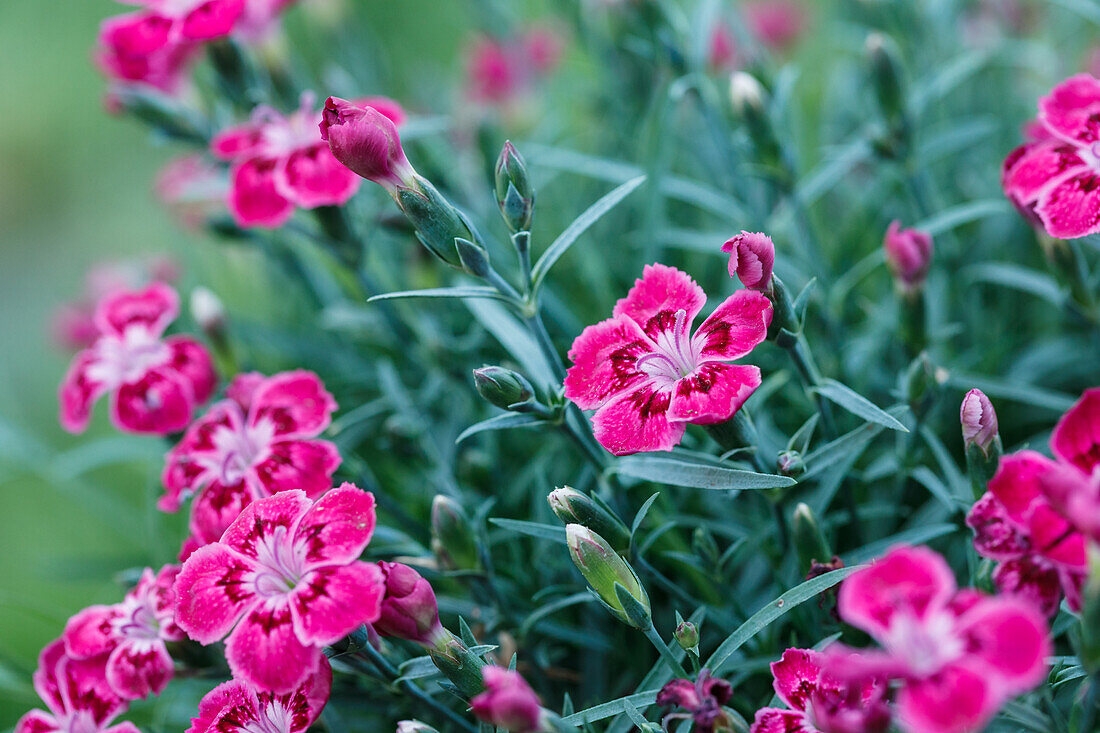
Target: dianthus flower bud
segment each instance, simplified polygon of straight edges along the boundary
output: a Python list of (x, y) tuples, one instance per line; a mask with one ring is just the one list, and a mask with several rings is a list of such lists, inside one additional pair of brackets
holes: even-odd
[(787, 477), (796, 478), (805, 473), (806, 467), (805, 462), (800, 452), (795, 450), (784, 450), (779, 453), (777, 457), (777, 470), (779, 474)]
[(960, 418), (969, 474), (973, 491), (976, 499), (982, 495), (997, 469), (1002, 451), (996, 413), (990, 400), (984, 393), (977, 389), (972, 389), (965, 395), (960, 408)]
[(397, 722), (396, 733), (439, 733), (436, 729), (418, 720), (404, 720)]
[(513, 733), (534, 733), (542, 729), (542, 710), (539, 698), (519, 673), (496, 666), (487, 666), (482, 669), (485, 690), (470, 700), (470, 707), (473, 714), (480, 720)]
[(495, 166), (495, 193), (502, 216), (510, 231), (514, 233), (530, 229), (533, 212), (534, 192), (529, 183), (526, 165), (519, 153), (510, 141), (506, 141)]
[(793, 540), (799, 557), (800, 569), (808, 573), (815, 563), (824, 563), (831, 557), (832, 553), (815, 514), (807, 504), (801, 502), (795, 506), (793, 514)]
[(930, 268), (934, 249), (932, 237), (928, 233), (912, 229), (902, 229), (899, 221), (895, 220), (890, 224), (884, 239), (884, 247), (887, 263), (900, 287), (906, 292), (918, 292), (923, 285)]
[(688, 651), (697, 649), (700, 637), (698, 629), (696, 625), (689, 621), (681, 621), (676, 628), (674, 633), (674, 637), (677, 643), (683, 650)]
[(416, 230), (417, 237), (425, 247), (440, 259), (452, 267), (467, 269), (456, 245), (456, 240), (461, 239), (473, 243), (474, 236), (458, 211), (430, 182), (419, 176), (414, 176), (412, 187), (401, 186), (395, 190), (394, 197), (399, 208)]
[(547, 500), (554, 514), (565, 524), (579, 524), (604, 537), (615, 550), (624, 550), (629, 546), (630, 532), (626, 525), (605, 506), (591, 497), (570, 487), (566, 486), (555, 489), (548, 495)]
[(443, 495), (437, 495), (433, 501), (431, 511), (432, 549), (443, 566), (452, 570), (472, 570), (480, 567), (480, 562), (476, 537), (467, 515), (455, 501)]
[(381, 185), (394, 196), (398, 187), (413, 187), (415, 183), (415, 172), (404, 153), (396, 127), (390, 119), (371, 107), (361, 107), (340, 98), (329, 97), (325, 104), (320, 125), (321, 136), (339, 162), (358, 175)]
[(226, 322), (226, 315), (224, 307), (221, 301), (212, 291), (207, 288), (200, 286), (192, 290), (189, 302), (191, 314), (200, 329), (209, 337), (214, 340), (218, 340), (224, 337)]
[(611, 547), (602, 537), (580, 524), (567, 525), (567, 542), (571, 558), (601, 602), (615, 616), (625, 623), (639, 629), (645, 629), (652, 625), (649, 599), (635, 572)]
[(487, 401), (497, 407), (504, 409), (509, 409), (526, 402), (533, 396), (533, 390), (528, 380), (514, 371), (497, 366), (487, 366), (473, 371), (475, 387), (480, 395)]
[(730, 80), (730, 99), (735, 114), (744, 121), (761, 162), (770, 166), (778, 165), (781, 161), (781, 152), (769, 117), (767, 92), (756, 78), (747, 73), (738, 71), (732, 74)]
[(738, 71), (732, 74), (730, 78), (730, 98), (735, 112), (741, 116), (753, 114), (763, 114), (765, 110), (765, 97), (766, 93), (762, 86), (756, 78), (746, 72)]
[(884, 34), (875, 32), (868, 36), (865, 45), (865, 50), (868, 58), (875, 94), (884, 116), (888, 121), (893, 122), (900, 120), (904, 112), (905, 96), (901, 64), (896, 44)]
[(435, 594), (430, 584), (411, 567), (399, 563), (382, 561), (377, 564), (383, 573), (385, 592), (381, 607), (381, 617), (372, 625), (380, 635), (404, 639), (428, 646), (432, 646), (444, 631), (440, 624)]
[(737, 277), (746, 288), (767, 293), (771, 292), (773, 266), (775, 257), (775, 247), (770, 237), (762, 233), (743, 232), (731, 238), (722, 246), (721, 251), (730, 254), (728, 271), (731, 278)]

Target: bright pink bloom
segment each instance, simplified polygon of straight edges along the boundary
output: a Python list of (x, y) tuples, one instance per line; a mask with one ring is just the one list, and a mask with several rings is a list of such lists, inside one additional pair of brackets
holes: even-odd
[(276, 26), (278, 18), (282, 12), (298, 1), (296, 0), (245, 0), (244, 12), (233, 30), (246, 40), (252, 42), (259, 42), (269, 35)]
[(514, 733), (532, 733), (540, 729), (541, 707), (538, 697), (519, 673), (492, 665), (483, 667), (482, 672), (485, 690), (470, 700), (471, 712), (480, 720)]
[(1056, 468), (1040, 476), (1040, 486), (1046, 498), (1056, 510), (1079, 530), (1092, 538), (1094, 542), (1100, 542), (1100, 387), (1086, 390), (1078, 402), (1060, 419), (1051, 436), (1051, 448), (1058, 461)]
[(66, 652), (71, 658), (84, 660), (108, 654), (105, 671), (107, 680), (114, 692), (122, 698), (129, 700), (160, 694), (174, 674), (173, 662), (167, 650), (166, 642), (183, 640), (184, 635), (174, 620), (175, 597), (173, 588), (179, 567), (167, 564), (156, 574), (148, 567), (135, 587), (119, 604), (94, 606), (82, 610), (70, 619), (63, 634)]
[(166, 491), (157, 504), (162, 511), (175, 512), (187, 496), (198, 495), (192, 507), (191, 534), (200, 545), (217, 541), (245, 507), (254, 501), (289, 489), (300, 489), (313, 500), (332, 487), (332, 475), (341, 462), (338, 450), (331, 442), (313, 439), (329, 426), (336, 403), (315, 374), (307, 371), (284, 372), (268, 378), (254, 372), (237, 376), (227, 390), (227, 398), (213, 406), (190, 426), (181, 441), (168, 453), (162, 479)]
[(60, 421), (65, 429), (74, 433), (83, 431), (89, 422), (93, 403), (105, 393), (111, 393), (111, 421), (119, 429), (134, 432), (163, 434), (182, 429), (190, 422), (195, 406), (206, 401), (214, 390), (217, 378), (205, 347), (185, 336), (162, 337), (165, 330), (179, 312), (178, 294), (167, 285), (156, 281), (142, 290), (117, 292), (103, 299), (96, 308), (95, 321), (100, 334), (94, 344), (76, 355), (59, 389)]
[(707, 301), (703, 290), (687, 275), (672, 267), (656, 264), (647, 266), (626, 297), (617, 302), (611, 318), (586, 328), (574, 341), (568, 356), (574, 362), (565, 379), (565, 395), (583, 410), (597, 409), (593, 419), (596, 439), (614, 455), (670, 449), (679, 443), (687, 423), (700, 424), (722, 423), (730, 418), (761, 383), (759, 367), (726, 363), (744, 356), (765, 339), (773, 308), (766, 295), (745, 289), (727, 298), (692, 335), (690, 326)]
[(258, 689), (241, 680), (234, 680), (220, 685), (204, 696), (199, 705), (199, 716), (194, 718), (187, 733), (303, 733), (317, 719), (327, 702), (331, 687), (331, 666), (322, 654), (316, 668), (290, 693), (278, 694)]
[(894, 219), (889, 226), (884, 239), (884, 247), (887, 263), (897, 282), (906, 290), (916, 290), (922, 286), (930, 270), (934, 247), (932, 237), (925, 232), (914, 229), (902, 229), (899, 221)]
[(126, 702), (113, 691), (107, 681), (105, 670), (106, 655), (86, 660), (72, 659), (66, 655), (64, 641), (57, 639), (44, 648), (39, 657), (39, 666), (34, 675), (34, 688), (46, 705), (49, 711), (32, 710), (22, 717), (15, 726), (15, 733), (140, 733), (137, 727), (128, 722), (111, 725), (112, 721), (126, 709)]
[(222, 170), (204, 155), (190, 155), (174, 159), (160, 170), (154, 188), (157, 197), (188, 230), (198, 230), (206, 221), (210, 215), (219, 211), (224, 204), (227, 188), (227, 180)]
[(725, 23), (717, 23), (712, 29), (708, 48), (707, 63), (710, 70), (718, 72), (729, 72), (737, 67), (739, 61), (736, 43), (733, 34)]
[(168, 94), (175, 94), (183, 83), (187, 66), (198, 50), (198, 44), (177, 38), (172, 32), (173, 24), (162, 16), (145, 12), (137, 12), (108, 18), (101, 25), (94, 56), (99, 69), (110, 79), (126, 85), (144, 85)]
[(263, 690), (281, 694), (294, 691), (319, 664), (321, 647), (342, 638), (360, 625), (378, 620), (384, 588), (378, 566), (358, 560), (375, 527), (374, 496), (346, 483), (313, 503), (303, 491), (285, 491), (249, 504), (218, 541), (198, 549), (185, 561), (177, 582), (177, 623), (194, 640), (206, 645), (226, 638), (226, 658), (235, 677)]
[(723, 244), (721, 251), (730, 254), (728, 269), (731, 278), (737, 277), (746, 288), (763, 292), (770, 292), (775, 254), (774, 245), (770, 237), (762, 233), (752, 233), (744, 231), (733, 237)]
[(236, 222), (245, 227), (278, 228), (291, 217), (296, 207), (307, 209), (330, 205), (344, 205), (358, 189), (360, 180), (338, 162), (316, 129), (322, 118), (321, 112), (314, 109), (312, 95), (305, 94), (298, 110), (286, 116), (269, 107), (257, 107), (250, 122), (223, 130), (211, 141), (211, 150), (216, 157), (231, 162), (229, 194), (227, 204)]
[(405, 119), (404, 111), (395, 101), (369, 97), (359, 102), (353, 102), (330, 96), (325, 104), (319, 127), (322, 140), (327, 143), (334, 158), (350, 172), (379, 184), (392, 193), (399, 186), (411, 186), (415, 173), (403, 150), (397, 128)]
[(757, 711), (750, 733), (884, 733), (891, 723), (891, 712), (886, 700), (887, 687), (882, 680), (870, 679), (852, 684), (831, 676), (824, 671), (826, 656), (814, 650), (789, 648), (783, 654), (780, 660), (770, 665), (776, 694), (788, 709), (764, 708)]
[(882, 651), (827, 650), (829, 674), (847, 680), (871, 676), (901, 679), (896, 712), (903, 728), (911, 733), (958, 733), (982, 729), (1004, 702), (1038, 684), (1046, 676), (1046, 658), (1052, 651), (1052, 641), (1044, 618), (1032, 604), (1007, 596), (989, 597), (971, 589), (958, 590), (950, 568), (941, 556), (925, 547), (898, 546), (870, 566), (849, 576), (840, 587), (838, 609), (844, 621), (867, 632), (883, 646)]
[(960, 421), (965, 446), (976, 445), (984, 452), (986, 452), (998, 434), (998, 422), (996, 413), (990, 400), (981, 390), (971, 389), (965, 396), (960, 407)]
[(380, 617), (373, 625), (378, 634), (412, 641), (425, 645), (431, 645), (444, 632), (439, 620), (436, 597), (430, 584), (411, 567), (399, 563), (382, 561), (378, 565), (384, 577), (385, 595), (382, 601)]
[(766, 45), (777, 50), (784, 50), (798, 40), (807, 23), (806, 11), (800, 4), (791, 0), (754, 0), (743, 4), (744, 19), (753, 35)]
[(992, 578), (1002, 593), (1019, 595), (1031, 601), (1048, 616), (1056, 614), (1063, 592), (1071, 609), (1080, 610), (1081, 591), (1086, 575), (1086, 558), (1084, 537), (1050, 506), (1041, 491), (1043, 476), (1059, 467), (1055, 462), (1033, 451), (1023, 451), (1002, 459), (985, 495), (973, 506), (967, 517), (967, 523), (975, 532), (974, 544), (979, 554), (999, 562)]
[(1039, 99), (1039, 120), (1047, 136), (1024, 144), (1012, 151), (1004, 161), (1002, 183), (1007, 197), (1031, 220), (1037, 218), (1050, 236), (1058, 238), (1082, 237), (1100, 231), (1100, 81), (1089, 74), (1079, 74), (1059, 83), (1048, 96)]
[(671, 713), (664, 716), (662, 723), (664, 730), (670, 730), (673, 721), (689, 719), (693, 721), (693, 730), (703, 733), (713, 733), (717, 726), (726, 722), (726, 714), (722, 708), (732, 696), (732, 686), (726, 680), (712, 677), (706, 668), (699, 672), (695, 683), (688, 679), (675, 679), (665, 684), (657, 694), (656, 703), (661, 706), (677, 706), (687, 712)]

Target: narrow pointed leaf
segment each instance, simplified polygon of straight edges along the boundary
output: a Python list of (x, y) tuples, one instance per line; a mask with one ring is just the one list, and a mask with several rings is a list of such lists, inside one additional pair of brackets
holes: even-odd
[(821, 385), (815, 388), (816, 392), (833, 402), (847, 411), (867, 421), (881, 425), (887, 428), (903, 432), (909, 432), (907, 428), (894, 417), (845, 385), (832, 379), (823, 379)]

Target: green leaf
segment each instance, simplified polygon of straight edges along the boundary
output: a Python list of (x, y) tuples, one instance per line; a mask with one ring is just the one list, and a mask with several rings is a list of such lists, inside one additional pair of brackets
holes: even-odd
[(920, 466), (912, 471), (910, 475), (915, 481), (923, 486), (952, 513), (959, 510), (961, 505), (955, 500), (946, 484), (930, 469), (925, 466)]
[(861, 163), (872, 156), (872, 147), (866, 135), (860, 133), (855, 139), (843, 147), (839, 153), (822, 161), (799, 182), (795, 190), (795, 195), (804, 206), (809, 207), (820, 197), (842, 181), (845, 176)]
[(526, 617), (521, 625), (519, 631), (519, 636), (524, 636), (542, 619), (562, 609), (578, 604), (594, 602), (595, 598), (586, 590), (556, 600), (541, 606)]
[(496, 288), (477, 286), (458, 286), (438, 288), (392, 292), (374, 296), (368, 299), (367, 303), (386, 300), (418, 298), (423, 299), (435, 299), (456, 298), (463, 299), (470, 298), (491, 299), (509, 301), (510, 299), (502, 294)]
[(843, 556), (845, 562), (851, 564), (866, 563), (882, 555), (892, 546), (898, 544), (923, 544), (933, 539), (949, 534), (958, 530), (958, 526), (950, 523), (938, 523), (909, 529), (870, 543), (861, 548)]
[(482, 432), (534, 426), (543, 423), (541, 418), (535, 415), (520, 413), (507, 413), (492, 417), (477, 423), (467, 428), (456, 438), (455, 443), (459, 444), (471, 436)]
[(159, 462), (163, 460), (164, 448), (163, 444), (143, 436), (115, 435), (90, 442), (56, 455), (50, 461), (50, 470), (61, 480), (70, 480), (96, 469), (112, 465), (135, 462)]
[(487, 522), (501, 528), (540, 539), (544, 539), (562, 543), (566, 543), (566, 531), (563, 526), (546, 524), (529, 521), (500, 518), (489, 518)]
[(947, 384), (958, 389), (966, 390), (978, 388), (992, 398), (1004, 399), (1043, 408), (1058, 413), (1065, 413), (1077, 400), (1071, 395), (1015, 382), (1010, 383), (988, 377), (952, 372), (948, 376)]
[(1012, 210), (1009, 204), (1003, 199), (987, 199), (968, 203), (949, 208), (925, 220), (913, 225), (914, 229), (922, 230), (933, 236), (952, 230), (960, 226), (988, 217), (1011, 214)]
[(1049, 302), (1059, 308), (1064, 307), (1068, 297), (1055, 279), (1049, 275), (1021, 266), (1009, 263), (991, 262), (968, 267), (964, 272), (973, 282), (982, 282), (998, 285), (1031, 294)]
[(500, 304), (486, 300), (464, 300), (464, 305), (522, 367), (522, 371), (533, 381), (546, 384), (558, 384), (551, 366), (544, 357), (541, 349), (527, 330), (512, 313)]
[(627, 696), (591, 707), (563, 718), (566, 723), (577, 725), (599, 721), (624, 713), (628, 707), (636, 710), (647, 707), (655, 702), (659, 689), (652, 689)]
[(632, 456), (619, 460), (612, 468), (616, 473), (634, 478), (675, 486), (713, 490), (754, 490), (788, 487), (796, 483), (792, 478), (687, 461), (681, 459), (647, 456)]
[(636, 533), (655, 500), (659, 497), (660, 493), (658, 492), (649, 497), (643, 504), (636, 514), (632, 522), (630, 533), (632, 537)]
[(646, 181), (646, 175), (641, 175), (627, 181), (599, 199), (568, 226), (547, 249), (532, 269), (532, 288), (537, 290), (555, 263), (575, 242), (587, 230), (597, 221)]
[(867, 421), (881, 425), (887, 428), (903, 432), (909, 432), (907, 428), (894, 417), (848, 387), (837, 381), (825, 378), (818, 387), (814, 388), (816, 392), (851, 413)]
[(766, 627), (795, 607), (836, 585), (863, 566), (853, 566), (832, 571), (802, 583), (779, 597), (754, 614), (726, 638), (706, 662), (704, 666), (717, 676), (722, 673), (723, 666), (742, 645)]

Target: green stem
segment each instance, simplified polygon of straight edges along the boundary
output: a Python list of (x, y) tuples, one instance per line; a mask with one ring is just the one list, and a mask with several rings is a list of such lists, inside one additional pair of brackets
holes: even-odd
[(667, 645), (660, 636), (652, 624), (647, 629), (643, 631), (646, 637), (658, 651), (663, 659), (676, 676), (682, 678), (688, 678), (688, 674), (684, 667), (675, 657)]

